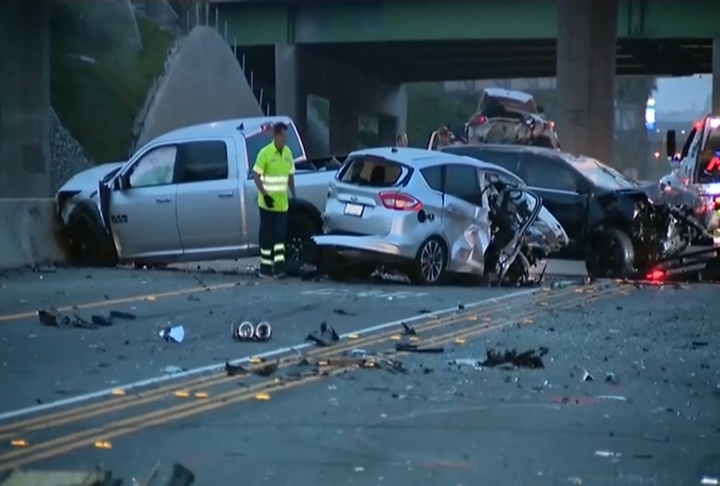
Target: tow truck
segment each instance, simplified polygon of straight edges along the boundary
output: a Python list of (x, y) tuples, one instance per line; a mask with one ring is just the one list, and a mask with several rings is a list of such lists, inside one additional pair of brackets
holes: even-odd
[(708, 116), (695, 123), (689, 133), (680, 151), (677, 150), (676, 132), (670, 129), (666, 135), (666, 152), (673, 171), (659, 180), (659, 187), (662, 199), (674, 204), (682, 204), (694, 208), (697, 219), (709, 230), (713, 232), (714, 243), (720, 246), (720, 117)]

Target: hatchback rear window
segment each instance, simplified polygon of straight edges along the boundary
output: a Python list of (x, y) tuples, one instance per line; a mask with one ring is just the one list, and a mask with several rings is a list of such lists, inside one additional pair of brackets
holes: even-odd
[(337, 175), (337, 179), (342, 182), (366, 186), (377, 187), (392, 187), (399, 184), (408, 174), (410, 169), (398, 163), (379, 158), (359, 157), (348, 162)]

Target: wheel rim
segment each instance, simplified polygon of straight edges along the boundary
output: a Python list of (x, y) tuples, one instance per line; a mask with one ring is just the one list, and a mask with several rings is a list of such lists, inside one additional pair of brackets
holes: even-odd
[(287, 251), (289, 259), (294, 262), (299, 262), (303, 260), (303, 256), (305, 243), (301, 237), (295, 237), (291, 238), (289, 243), (287, 247)]
[(443, 270), (444, 262), (443, 251), (440, 244), (437, 241), (431, 240), (422, 249), (420, 256), (420, 262), (421, 272), (426, 281), (433, 282), (439, 278)]

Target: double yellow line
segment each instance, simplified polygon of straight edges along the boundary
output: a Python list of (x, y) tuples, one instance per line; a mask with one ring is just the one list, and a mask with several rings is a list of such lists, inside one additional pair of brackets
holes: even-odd
[[(292, 381), (267, 380), (242, 390), (233, 390), (211, 396), (205, 400), (188, 402), (120, 420), (105, 426), (86, 429), (5, 453), (0, 455), (0, 471), (7, 470), (68, 452), (75, 449), (187, 417), (254, 398), (261, 391), (268, 394), (315, 382), (323, 377), (347, 371), (348, 367), (330, 369), (321, 375), (311, 375)], [(223, 375), (198, 379), (187, 382), (183, 386), (176, 384), (163, 387), (134, 397), (126, 396), (109, 403), (102, 402), (45, 416), (12, 423), (0, 428), (0, 438), (16, 437), (22, 433), (44, 430), (159, 400), (172, 394), (180, 388), (187, 391), (234, 382), (237, 378)], [(596, 290), (571, 288), (537, 296), (527, 302), (541, 305), (540, 311), (575, 305), (580, 301), (605, 297), (620, 292), (617, 286)], [(423, 346), (439, 345), (469, 338), (479, 334), (507, 326), (537, 314), (539, 309), (532, 309), (527, 312), (502, 317), (499, 322), (485, 321), (421, 341)], [(464, 322), (488, 318), (489, 314), (502, 311), (508, 304), (499, 302), (481, 310), (461, 312), (444, 318), (432, 319), (415, 326), (417, 332), (426, 332)], [(318, 348), (306, 353), (303, 357), (317, 360), (330, 358), (357, 347), (367, 347), (390, 341), (396, 333), (389, 332), (346, 342), (327, 348)], [(282, 359), (278, 367), (285, 367), (297, 364), (300, 359), (296, 356)], [(569, 299), (561, 299), (571, 294), (577, 294)]]

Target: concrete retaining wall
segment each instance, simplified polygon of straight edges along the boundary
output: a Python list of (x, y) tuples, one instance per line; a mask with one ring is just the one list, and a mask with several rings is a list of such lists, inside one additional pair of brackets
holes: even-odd
[(0, 268), (15, 268), (30, 265), (40, 265), (56, 263), (63, 261), (63, 253), (58, 244), (54, 233), (55, 225), (55, 207), (54, 200), (49, 198), (38, 199), (0, 199)]
[(262, 116), (263, 113), (232, 50), (216, 30), (205, 26), (196, 26), (180, 44), (179, 51), (174, 57), (168, 72), (154, 97), (145, 119), (142, 131), (137, 142), (138, 148), (155, 138), (170, 131), (187, 126), (221, 120), (245, 117)]

